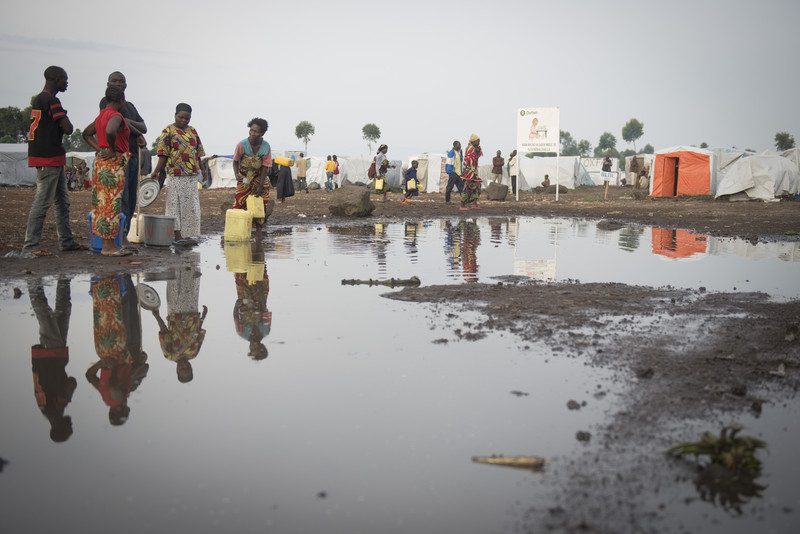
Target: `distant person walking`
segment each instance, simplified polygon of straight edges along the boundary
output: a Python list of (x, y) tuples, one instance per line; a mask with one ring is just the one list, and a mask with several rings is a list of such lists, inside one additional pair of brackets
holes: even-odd
[(197, 187), (198, 177), (201, 172), (201, 159), (205, 154), (202, 143), (196, 130), (190, 124), (192, 109), (189, 104), (179, 103), (176, 107), (174, 123), (164, 128), (158, 140), (157, 147), (158, 162), (150, 178), (158, 179), (159, 174), (165, 170), (169, 178), (167, 193), (165, 215), (176, 217), (175, 226), (175, 245), (191, 245), (200, 234), (200, 211), (199, 192)]
[(451, 196), (454, 186), (460, 194), (463, 190), (463, 181), (461, 177), (463, 172), (463, 155), (460, 142), (456, 140), (453, 143), (453, 148), (447, 154), (447, 159), (445, 167), (445, 171), (448, 175), (448, 180), (445, 192), (445, 204), (451, 204)]
[[(125, 226), (122, 230), (123, 236), (127, 234), (135, 207), (138, 187), (139, 159), (138, 147), (140, 137), (148, 132), (145, 122), (132, 102), (126, 100), (120, 112), (126, 123), (130, 128), (129, 140), (130, 154), (125, 173), (124, 188), (122, 194), (121, 212), (125, 215)], [(107, 87), (116, 87), (125, 92), (127, 88), (126, 77), (120, 71), (115, 71), (108, 76)], [(101, 111), (106, 108), (107, 101), (104, 96), (99, 105)]]
[(298, 186), (299, 190), (305, 190), (306, 193), (308, 193), (307, 178), (307, 171), (308, 163), (304, 156), (304, 153), (301, 152), (299, 156), (295, 162), (295, 167), (297, 168)]
[(333, 177), (336, 166), (335, 162), (332, 159), (331, 155), (328, 155), (325, 166), (326, 180), (325, 189), (329, 191), (333, 191)]
[(68, 75), (62, 67), (50, 66), (44, 72), (45, 84), (43, 90), (31, 100), (31, 122), (27, 137), (28, 145), (28, 166), (37, 168), (36, 192), (29, 213), (23, 250), (36, 257), (53, 255), (46, 249), (40, 248), (44, 220), (51, 205), (55, 203), (57, 233), (61, 251), (87, 250), (86, 246), (78, 244), (75, 240), (70, 225), (69, 198), (64, 167), (66, 163), (65, 150), (62, 145), (62, 136), (73, 133), (73, 126), (56, 95), (67, 90), (68, 84)]
[(465, 211), (469, 209), (478, 209), (478, 201), (480, 194), (481, 180), (478, 175), (478, 162), (482, 152), (480, 145), (480, 138), (475, 134), (471, 134), (469, 141), (468, 146), (465, 152), (464, 161), (464, 171), (462, 175), (464, 182), (464, 188), (461, 194), (461, 202), (460, 211)]
[(390, 165), (387, 155), (388, 151), (388, 145), (382, 144), (379, 148), (376, 155), (375, 160), (376, 177), (375, 180), (375, 193), (382, 195), (382, 202), (387, 202), (388, 192), (389, 187), (386, 180), (386, 175), (388, 168), (394, 168), (394, 165)]
[(516, 150), (514, 150), (510, 153), (509, 166), (509, 173), (511, 182), (512, 194), (516, 194), (517, 186), (517, 179), (519, 172), (519, 164)]
[[(233, 166), (237, 183), (233, 209), (246, 209), (247, 197), (251, 195), (261, 197), (265, 205), (265, 215), (270, 193), (270, 185), (269, 174), (273, 165), (273, 159), (270, 144), (263, 138), (268, 128), (268, 122), (264, 119), (256, 117), (248, 122), (248, 137), (237, 144), (234, 151)], [(263, 225), (265, 219), (254, 219), (253, 224), (258, 231)]]
[(501, 152), (502, 151), (498, 150), (492, 160), (492, 178), (493, 182), (500, 184), (502, 180), (502, 170), (505, 163), (505, 159), (501, 156)]
[(334, 154), (332, 157), (333, 163), (334, 161), (335, 166), (333, 174), (334, 188), (338, 188), (339, 184), (338, 179), (340, 172), (339, 161), (338, 163), (337, 155)]
[(106, 105), (93, 122), (86, 127), (82, 134), (83, 138), (97, 153), (93, 167), (93, 175), (94, 191), (92, 197), (92, 234), (99, 236), (102, 240), (101, 256), (130, 256), (131, 251), (117, 246), (115, 240), (120, 232), (120, 220), (121, 204), (130, 154), (131, 129), (120, 113), (125, 103), (123, 89), (110, 84), (106, 90), (104, 100)]

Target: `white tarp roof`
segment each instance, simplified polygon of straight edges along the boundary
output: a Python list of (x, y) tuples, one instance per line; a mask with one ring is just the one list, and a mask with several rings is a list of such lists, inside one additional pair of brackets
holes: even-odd
[(766, 200), (772, 200), (783, 194), (798, 194), (800, 190), (800, 178), (796, 167), (789, 159), (779, 156), (772, 156), (756, 155), (742, 158), (730, 165), (727, 170), (721, 177), (715, 193), (715, 197), (743, 192), (751, 198)]
[(781, 155), (786, 158), (793, 162), (799, 173), (800, 171), (800, 148), (795, 147), (782, 152)]

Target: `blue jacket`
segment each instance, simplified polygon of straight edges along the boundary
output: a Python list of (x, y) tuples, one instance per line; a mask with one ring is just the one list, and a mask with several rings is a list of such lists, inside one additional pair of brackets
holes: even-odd
[[(455, 172), (455, 161), (456, 153), (455, 149), (451, 149), (447, 154), (447, 161), (445, 167), (445, 171), (448, 175)], [(458, 155), (461, 168), (463, 172), (463, 150), (458, 153)]]

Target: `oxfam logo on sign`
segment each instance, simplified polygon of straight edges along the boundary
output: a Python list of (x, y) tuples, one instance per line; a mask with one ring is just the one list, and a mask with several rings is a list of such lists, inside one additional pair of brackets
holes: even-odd
[(528, 110), (520, 110), (520, 116), (524, 117), (527, 115), (534, 115), (538, 113), (536, 111)]

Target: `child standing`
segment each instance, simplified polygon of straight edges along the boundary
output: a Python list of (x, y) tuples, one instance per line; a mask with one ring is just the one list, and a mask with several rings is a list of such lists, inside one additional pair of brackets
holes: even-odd
[(418, 160), (412, 160), (410, 168), (406, 170), (404, 178), (403, 187), (405, 194), (404, 199), (400, 202), (403, 204), (411, 204), (411, 197), (418, 196), (419, 192), (419, 181), (417, 177)]

